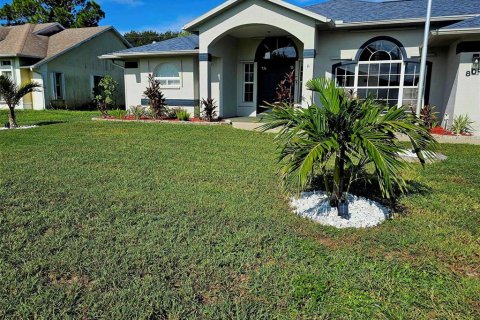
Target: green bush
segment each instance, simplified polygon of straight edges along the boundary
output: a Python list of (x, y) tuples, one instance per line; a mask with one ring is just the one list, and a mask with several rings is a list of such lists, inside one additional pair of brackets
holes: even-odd
[(110, 75), (105, 75), (101, 80), (97, 88), (94, 89), (95, 99), (97, 103), (98, 108), (102, 115), (104, 117), (108, 116), (108, 110), (114, 103), (114, 97), (118, 89), (118, 82), (113, 79)]
[(456, 134), (458, 135), (463, 134), (470, 134), (474, 131), (473, 130), (472, 124), (475, 122), (473, 121), (472, 121), (468, 115), (460, 115), (456, 117), (455, 117), (451, 127), (451, 131)]
[(145, 115), (145, 108), (139, 105), (137, 106), (131, 106), (129, 110), (129, 114), (133, 116), (137, 120), (141, 119), (141, 117)]
[(176, 112), (177, 119), (180, 121), (189, 121), (190, 117), (190, 113), (189, 113), (185, 110), (181, 109)]
[(123, 117), (127, 115), (127, 111), (119, 108), (112, 110), (111, 113), (114, 117), (118, 119), (122, 119)]
[(200, 106), (195, 106), (194, 109), (194, 117), (196, 118), (200, 118), (201, 114), (201, 110)]
[(183, 109), (178, 107), (174, 107), (172, 108), (168, 108), (166, 115), (168, 119), (177, 119), (177, 112), (183, 110)]

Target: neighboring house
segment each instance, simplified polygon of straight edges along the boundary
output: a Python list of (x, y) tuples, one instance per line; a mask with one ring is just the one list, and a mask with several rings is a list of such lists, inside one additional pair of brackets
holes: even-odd
[[(194, 35), (112, 53), (101, 58), (125, 61), (126, 106), (149, 103), (142, 95), (148, 74), (153, 72), (162, 82), (164, 92), (171, 105), (189, 107), (199, 104), (200, 98), (213, 97), (218, 103), (220, 117), (253, 116), (264, 111), (264, 102), (274, 102), (276, 87), (289, 70), (295, 70), (295, 82), (292, 88), (296, 104), (308, 105), (313, 95), (304, 87), (308, 80), (321, 76), (336, 79), (338, 85), (354, 90), (359, 97), (371, 96), (391, 105), (415, 105), (417, 99), (420, 60), (427, 0), (370, 1), (354, 0), (333, 0), (301, 8), (279, 0), (230, 0), (184, 26)], [(434, 0), (428, 59), (427, 86), (424, 99), (425, 103), (437, 106), (441, 119), (448, 113), (451, 125), (454, 115), (467, 114), (476, 121), (476, 128), (480, 130), (480, 0)]]
[[(99, 55), (132, 47), (113, 27), (97, 27), (70, 29), (66, 29), (58, 23), (47, 23), (45, 24), (28, 24), (5, 27), (0, 27), (0, 73), (11, 77), (18, 84), (33, 81), (42, 84), (42, 89), (26, 96), (22, 100), (20, 108), (40, 110), (51, 107), (60, 108), (77, 108), (90, 104), (93, 97), (92, 91), (103, 76), (110, 75), (119, 82), (123, 83), (123, 71), (121, 67), (115, 66), (112, 62), (98, 59)], [(123, 85), (115, 98), (123, 106), (124, 98)], [(0, 108), (5, 106), (0, 100)]]

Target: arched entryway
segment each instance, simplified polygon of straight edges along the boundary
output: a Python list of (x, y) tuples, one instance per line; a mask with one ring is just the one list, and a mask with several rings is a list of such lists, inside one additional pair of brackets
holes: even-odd
[(255, 61), (257, 65), (258, 74), (257, 79), (257, 114), (267, 110), (264, 106), (269, 103), (277, 102), (279, 99), (277, 92), (278, 87), (282, 80), (286, 79), (287, 75), (291, 74), (291, 81), (286, 81), (285, 85), (289, 88), (292, 101), (295, 95), (295, 90), (296, 66), (299, 59), (298, 50), (293, 40), (287, 37), (266, 37), (260, 44), (257, 49), (255, 57)]

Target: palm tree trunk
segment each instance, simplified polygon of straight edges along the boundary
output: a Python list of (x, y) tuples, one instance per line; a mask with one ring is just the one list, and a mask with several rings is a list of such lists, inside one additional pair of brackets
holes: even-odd
[(343, 148), (336, 154), (334, 168), (334, 178), (333, 176), (334, 182), (333, 191), (331, 196), (330, 203), (332, 207), (337, 207), (343, 199), (344, 183), (345, 168), (345, 163), (344, 159), (345, 155)]
[(10, 107), (9, 108), (9, 124), (11, 128), (15, 128), (18, 127), (16, 120), (16, 117), (14, 108)]

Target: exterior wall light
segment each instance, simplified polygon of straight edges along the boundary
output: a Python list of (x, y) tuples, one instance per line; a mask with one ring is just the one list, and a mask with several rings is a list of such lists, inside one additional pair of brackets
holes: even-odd
[(472, 69), (474, 70), (478, 70), (480, 66), (480, 54), (474, 54), (472, 60)]

